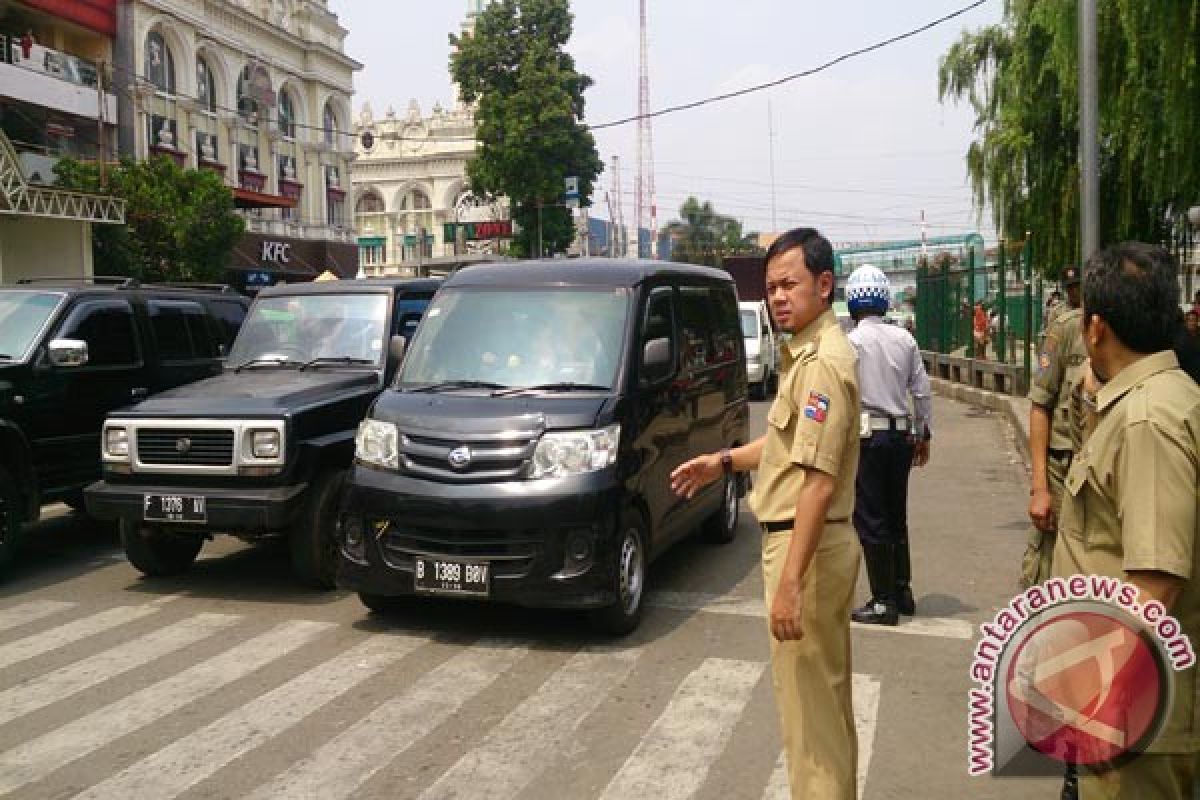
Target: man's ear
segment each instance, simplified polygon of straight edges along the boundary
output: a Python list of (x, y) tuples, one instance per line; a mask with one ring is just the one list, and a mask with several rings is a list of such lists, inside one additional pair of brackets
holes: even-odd
[(827, 304), (831, 304), (835, 286), (836, 279), (833, 271), (822, 271), (818, 277), (817, 283), (819, 295)]

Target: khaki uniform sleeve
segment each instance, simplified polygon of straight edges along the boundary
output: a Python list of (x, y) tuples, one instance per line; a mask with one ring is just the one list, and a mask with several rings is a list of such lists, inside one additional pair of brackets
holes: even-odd
[(1063, 345), (1066, 340), (1061, 326), (1056, 319), (1054, 324), (1049, 327), (1038, 358), (1028, 398), (1035, 404), (1048, 410), (1055, 408), (1065, 372), (1067, 355), (1064, 351)]
[[(790, 455), (791, 462), (801, 466), (814, 468), (835, 477), (839, 475), (844, 450), (852, 424), (857, 431), (858, 398), (852, 384), (845, 378), (845, 366), (833, 360), (819, 357), (806, 367), (802, 380), (797, 380), (792, 398), (798, 417), (797, 428)], [(849, 369), (852, 374), (855, 365), (850, 364)]]
[(1125, 428), (1122, 452), (1117, 463), (1123, 562), (1125, 571), (1143, 570), (1164, 572), (1185, 579), (1192, 577), (1196, 530), (1196, 503), (1197, 469), (1195, 456), (1184, 439), (1174, 437), (1151, 420), (1138, 420)]

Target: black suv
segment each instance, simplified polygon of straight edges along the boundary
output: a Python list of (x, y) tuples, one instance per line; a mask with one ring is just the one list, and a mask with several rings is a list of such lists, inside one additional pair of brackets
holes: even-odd
[(227, 287), (190, 287), (141, 284), (131, 279), (95, 279), (85, 281), (47, 280), (0, 286), (0, 567), (11, 558), (23, 526), (38, 519), (42, 504), (61, 500), (76, 509), (83, 509), (83, 488), (100, 475), (99, 447), (101, 427), (107, 413), (165, 390), (218, 373), (250, 302)]
[(103, 438), (104, 479), (87, 489), (88, 512), (101, 519), (119, 519), (122, 541), (131, 564), (148, 576), (179, 573), (191, 567), (206, 538), (223, 532), (251, 541), (275, 534), (287, 534), (295, 573), (315, 587), (332, 588), (336, 563), (336, 520), (344, 474), (353, 461), (355, 429), (397, 368), (403, 349), (437, 289), (439, 281), (370, 279), (275, 286), (259, 293), (232, 348), (222, 374), (158, 396), (108, 417)]

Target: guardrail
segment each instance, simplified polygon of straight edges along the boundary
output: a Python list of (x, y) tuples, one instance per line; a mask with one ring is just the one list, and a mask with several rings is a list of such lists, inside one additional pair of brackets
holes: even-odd
[(1014, 396), (1024, 396), (1028, 391), (1028, 378), (1020, 365), (949, 355), (923, 350), (922, 358), (929, 376), (976, 388)]

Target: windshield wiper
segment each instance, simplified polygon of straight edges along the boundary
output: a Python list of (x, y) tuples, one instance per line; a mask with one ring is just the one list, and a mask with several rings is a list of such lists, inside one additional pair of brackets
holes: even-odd
[(509, 396), (525, 392), (548, 391), (595, 391), (599, 390), (608, 391), (611, 387), (602, 385), (573, 382), (555, 382), (537, 385), (510, 387), (492, 393), (494, 397)]
[(497, 390), (511, 388), (506, 385), (492, 382), (475, 380), (448, 380), (440, 382), (406, 389), (410, 392), (435, 392), (454, 389), (490, 389)]
[(262, 357), (257, 357), (248, 360), (234, 367), (234, 373), (239, 372), (244, 368), (257, 365), (263, 365), (268, 364), (282, 366), (296, 366), (302, 363), (295, 360), (286, 358)]
[(324, 363), (342, 364), (351, 365), (369, 365), (374, 366), (376, 362), (370, 359), (346, 356), (323, 356), (314, 358), (301, 364), (299, 368), (302, 371), (312, 366)]

